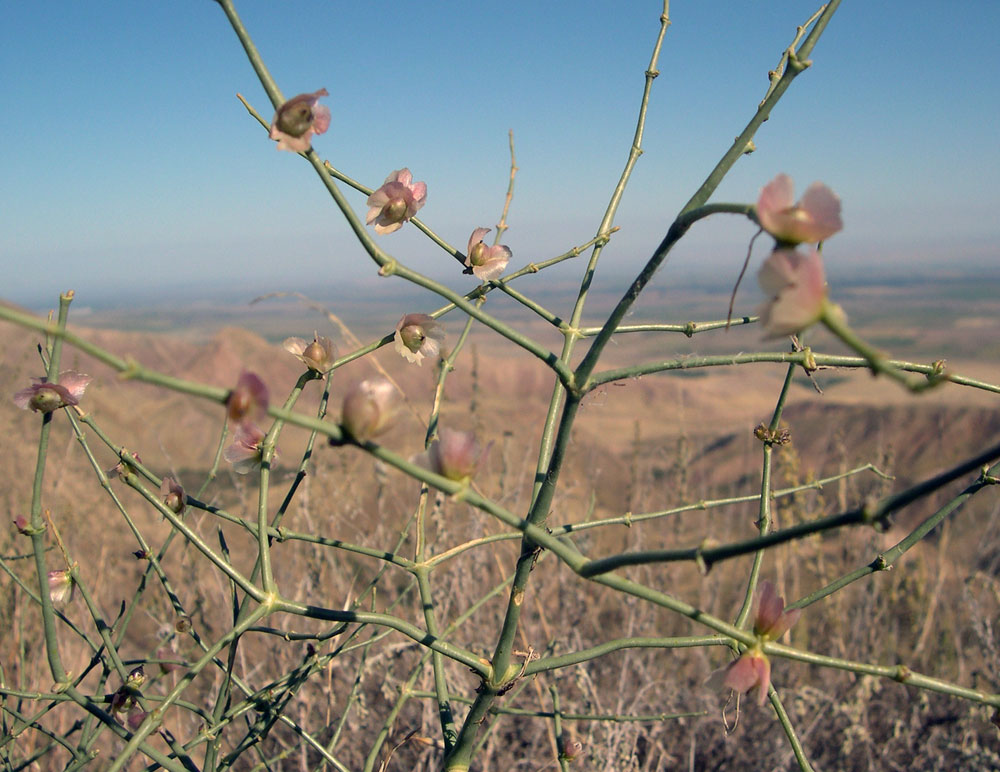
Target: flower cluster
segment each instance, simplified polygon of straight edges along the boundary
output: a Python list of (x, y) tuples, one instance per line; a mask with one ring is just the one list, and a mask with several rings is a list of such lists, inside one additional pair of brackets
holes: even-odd
[(840, 200), (832, 190), (821, 183), (812, 183), (799, 202), (794, 202), (794, 187), (790, 177), (781, 173), (761, 190), (756, 207), (756, 214), (761, 227), (775, 238), (775, 248), (760, 270), (757, 280), (769, 299), (758, 311), (767, 339), (799, 333), (833, 311), (833, 305), (828, 301), (826, 280), (821, 254), (813, 247), (804, 254), (797, 249), (799, 244), (821, 242), (842, 229)]
[(327, 90), (323, 88), (310, 94), (300, 94), (282, 104), (277, 110), (271, 123), (269, 137), (277, 142), (277, 149), (295, 152), (305, 152), (310, 148), (312, 136), (326, 132), (332, 116), (328, 107), (317, 104), (320, 97), (328, 96)]
[(783, 598), (779, 596), (773, 584), (768, 581), (762, 581), (757, 591), (755, 617), (753, 630), (758, 639), (758, 643), (748, 649), (736, 660), (719, 672), (723, 685), (740, 693), (747, 693), (756, 687), (758, 704), (763, 705), (766, 700), (770, 682), (770, 663), (761, 647), (762, 643), (780, 638), (798, 619), (801, 614), (801, 609), (785, 611)]
[(376, 232), (382, 234), (392, 233), (402, 227), (403, 223), (411, 219), (426, 202), (427, 188), (424, 182), (412, 182), (412, 176), (408, 167), (393, 172), (387, 177), (383, 185), (372, 193), (366, 201), (369, 208), (366, 219), (367, 225), (373, 225)]

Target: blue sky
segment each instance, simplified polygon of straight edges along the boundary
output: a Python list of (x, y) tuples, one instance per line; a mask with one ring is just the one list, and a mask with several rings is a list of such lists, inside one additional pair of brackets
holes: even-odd
[[(0, 33), (5, 119), (0, 125), (0, 298), (49, 306), (68, 287), (93, 300), (146, 294), (166, 302), (226, 291), (292, 290), (329, 295), (339, 287), (377, 286), (374, 271), (306, 162), (278, 151), (234, 97), (239, 91), (268, 118), (273, 112), (220, 8), (210, 0), (74, 2), (4, 3)], [(236, 7), (286, 96), (327, 87), (332, 127), (313, 144), (335, 167), (375, 187), (393, 170), (407, 165), (430, 189), (421, 218), (461, 249), (473, 227), (496, 223), (508, 180), (507, 130), (513, 128), (520, 171), (506, 237), (517, 266), (554, 255), (592, 236), (627, 154), (661, 5), (657, 2), (444, 2), (383, 4), (325, 0), (280, 3), (247, 0)], [(739, 162), (713, 200), (753, 202), (760, 187), (781, 170), (793, 175), (801, 188), (820, 178), (842, 195), (846, 228), (825, 249), (830, 279), (873, 265), (881, 276), (934, 266), (947, 270), (997, 265), (1000, 144), (997, 140), (1000, 2), (853, 2), (846, 0), (813, 53), (814, 66), (798, 79), (757, 135), (757, 151)], [(746, 123), (767, 87), (766, 74), (815, 6), (806, 2), (675, 2), (648, 113), (645, 148), (617, 219), (622, 228), (607, 250), (600, 280), (619, 285), (642, 265), (676, 213)], [(721, 217), (698, 225), (655, 281), (736, 271), (754, 228), (739, 218)], [(455, 263), (407, 227), (380, 242), (396, 257), (458, 288), (473, 286)], [(555, 270), (550, 282), (576, 281), (576, 266)], [(351, 205), (364, 212), (363, 196), (350, 192)]]

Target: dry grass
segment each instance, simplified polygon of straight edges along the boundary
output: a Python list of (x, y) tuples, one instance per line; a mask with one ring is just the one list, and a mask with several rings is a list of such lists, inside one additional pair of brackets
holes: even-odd
[[(584, 409), (549, 525), (658, 510), (717, 497), (756, 492), (761, 454), (751, 428), (770, 413), (781, 372), (748, 369), (696, 378), (644, 378), (590, 397)], [(791, 644), (829, 655), (886, 664), (905, 662), (911, 669), (989, 692), (1000, 692), (1000, 509), (989, 490), (960, 510), (889, 572), (880, 572), (811, 607), (791, 633)], [(500, 707), (549, 712), (555, 686), (564, 712), (620, 716), (701, 713), (673, 720), (566, 720), (587, 749), (573, 768), (593, 770), (793, 769), (792, 753), (770, 710), (733, 703), (703, 686), (709, 673), (729, 661), (725, 648), (629, 649), (517, 683)], [(325, 641), (296, 640), (294, 634), (321, 635), (333, 628), (315, 620), (276, 616), (265, 623), (293, 639), (261, 631), (242, 637), (233, 669), (252, 692), (299, 668), (309, 675), (286, 694), (274, 686), (270, 703), (325, 745), (345, 722), (331, 752), (349, 769), (360, 769), (375, 737), (388, 726), (389, 769), (436, 770), (440, 730), (429, 663), (419, 666), (424, 650), (408, 638), (357, 625)], [(778, 526), (814, 518), (895, 489), (970, 455), (999, 433), (997, 413), (954, 388), (905, 405), (853, 383), (833, 383), (825, 400), (804, 386), (794, 392), (786, 417), (794, 443), (778, 451), (775, 487), (796, 485), (870, 461), (898, 476), (891, 484), (869, 473), (776, 503)], [(773, 680), (816, 770), (910, 770), (1000, 769), (1000, 743), (985, 707), (891, 682), (776, 660)], [(549, 381), (540, 365), (479, 347), (474, 382), (469, 359), (450, 379), (442, 424), (477, 429), (495, 444), (478, 485), (513, 513), (526, 511)], [(317, 447), (284, 527), (389, 551), (410, 528), (400, 554), (413, 556), (411, 517), (419, 486), (352, 448)], [(131, 555), (137, 544), (97, 482), (63, 416), (57, 417), (44, 499), (107, 623), (115, 628), (121, 602), (135, 597), (147, 564)], [(219, 408), (116, 379), (68, 351), (66, 364), (99, 376), (85, 404), (116, 445), (125, 444), (159, 474), (174, 473), (190, 492), (206, 480), (222, 426)], [(534, 568), (518, 644), (523, 656), (568, 653), (618, 637), (687, 635), (705, 632), (685, 618), (581, 580), (545, 554)], [(388, 609), (422, 627), (423, 613), (409, 574), (370, 558), (305, 541), (288, 540), (274, 545), (275, 578), (286, 597), (332, 608)], [(264, 373), (275, 395), (295, 381), (299, 363), (248, 332), (227, 329), (203, 346), (151, 334), (93, 332), (94, 341), (169, 373), (225, 385), (244, 367)], [(955, 488), (912, 506), (886, 534), (858, 529), (816, 536), (770, 552), (764, 570), (794, 599), (871, 560), (956, 492)], [(754, 531), (755, 504), (740, 505), (579, 532), (575, 544), (590, 555), (746, 538)], [(234, 598), (228, 581), (194, 549), (176, 539), (161, 563), (199, 638), (212, 642), (231, 628)], [(30, 691), (51, 689), (36, 607), (8, 574), (0, 575), (0, 657), (5, 687)], [(444, 629), (510, 574), (520, 545), (514, 539), (464, 552), (432, 574), (437, 618)], [(721, 564), (704, 576), (691, 564), (634, 568), (626, 575), (727, 619), (738, 609), (749, 558)], [(151, 576), (124, 634), (120, 654), (128, 663), (148, 663), (166, 652), (186, 664), (201, 655), (193, 636), (176, 632), (177, 613), (162, 585)], [(489, 721), (475, 770), (556, 769), (551, 719), (507, 715)], [(322, 761), (263, 701), (225, 727), (216, 740), (225, 756), (255, 722), (275, 722), (260, 744), (243, 752), (235, 768), (318, 769)], [(11, 517), (28, 509), (38, 420), (9, 406), (0, 411), (0, 433), (8, 439), (0, 497)], [(437, 496), (428, 516), (428, 545), (433, 554), (504, 529), (482, 512)], [(200, 734), (222, 683), (222, 670), (208, 667), (184, 693), (190, 709), (170, 708), (164, 728), (184, 743)], [(205, 512), (189, 511), (188, 522), (213, 547), (225, 541), (234, 566), (249, 573), (257, 548), (244, 529)], [(471, 650), (490, 657), (508, 598), (501, 590), (448, 637)], [(0, 392), (11, 394), (39, 369), (23, 334), (0, 326), (4, 348)], [(253, 518), (256, 485), (223, 469), (201, 498), (239, 517)], [(118, 485), (114, 489), (154, 549), (167, 539), (171, 527), (133, 491)], [(276, 510), (304, 449), (305, 433), (288, 429), (279, 442), (281, 453), (271, 505)], [(379, 353), (421, 412), (426, 413), (433, 373), (404, 367), (389, 351)], [(24, 538), (9, 528), (0, 531), (0, 555), (28, 588), (37, 587)], [(27, 728), (0, 750), (9, 770), (48, 745), (43, 733)], [(75, 741), (93, 728), (73, 729), (82, 714), (66, 703), (46, 713), (40, 724)], [(94, 652), (64, 625), (59, 638), (67, 670), (84, 673)], [(405, 455), (420, 449), (418, 423), (406, 418), (382, 442)], [(458, 664), (447, 663), (448, 682), (457, 699), (474, 698), (478, 678)], [(146, 695), (166, 694), (183, 672), (146, 664)], [(120, 684), (95, 667), (80, 688), (109, 696)], [(359, 361), (334, 378), (332, 405), (347, 384), (370, 371)], [(78, 595), (63, 611), (95, 640), (92, 624)], [(33, 764), (42, 770), (66, 767), (70, 755), (57, 746)], [(95, 769), (105, 767), (123, 745), (104, 733)], [(104, 469), (114, 465), (113, 453), (87, 436)], [(39, 704), (8, 697), (4, 705), (30, 716)], [(412, 695), (392, 717), (400, 692), (413, 676)], [(315, 410), (317, 384), (299, 408)], [(378, 575), (376, 593), (363, 594)]]

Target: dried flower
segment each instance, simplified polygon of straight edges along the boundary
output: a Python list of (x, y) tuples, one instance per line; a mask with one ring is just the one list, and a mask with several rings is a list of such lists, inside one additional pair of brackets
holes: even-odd
[(63, 407), (77, 405), (93, 377), (72, 371), (65, 371), (59, 375), (59, 383), (50, 383), (46, 377), (32, 379), (34, 384), (15, 393), (13, 397), (14, 403), (22, 409), (30, 409), (35, 412), (48, 413)]
[(283, 343), (284, 349), (295, 356), (309, 368), (317, 373), (324, 374), (330, 370), (336, 357), (335, 346), (329, 338), (314, 333), (313, 341), (309, 344), (303, 339), (296, 337), (289, 337)]
[(234, 437), (234, 442), (224, 450), (224, 458), (233, 465), (233, 470), (239, 474), (247, 474), (260, 468), (262, 461), (262, 452), (261, 443), (266, 435), (255, 424), (242, 423), (238, 425)]
[(437, 356), (440, 350), (440, 345), (445, 336), (442, 326), (427, 314), (416, 313), (404, 315), (397, 325), (394, 340), (395, 350), (409, 361), (420, 365), (425, 356)]
[(766, 338), (774, 338), (797, 333), (820, 320), (828, 305), (826, 280), (821, 255), (813, 248), (805, 255), (790, 249), (776, 249), (763, 264), (758, 274), (759, 285), (770, 299), (758, 309)]
[(779, 174), (761, 190), (756, 207), (757, 216), (762, 228), (772, 235), (780, 244), (793, 245), (804, 242), (813, 243), (827, 239), (843, 228), (840, 214), (841, 206), (839, 197), (826, 185), (816, 182), (809, 187), (799, 202), (793, 204), (794, 186), (792, 179), (787, 174)]
[(469, 240), (465, 264), (477, 278), (483, 281), (494, 279), (502, 274), (512, 256), (511, 250), (503, 245), (487, 246), (482, 239), (492, 229), (479, 227), (474, 230)]
[(52, 603), (55, 604), (61, 603), (72, 596), (73, 584), (73, 580), (71, 572), (68, 569), (50, 570), (47, 575), (49, 590), (49, 596)]
[(431, 444), (426, 453), (428, 467), (435, 473), (456, 481), (462, 481), (475, 474), (489, 449), (482, 449), (473, 432), (466, 432), (440, 428), (437, 437)]
[(367, 200), (369, 208), (366, 220), (367, 224), (372, 225), (377, 233), (384, 234), (392, 233), (402, 227), (402, 224), (413, 217), (426, 201), (427, 191), (425, 182), (412, 183), (412, 175), (407, 167), (393, 172), (386, 179), (383, 185), (372, 193)]
[(278, 142), (277, 149), (295, 152), (305, 152), (310, 148), (312, 135), (325, 133), (329, 127), (331, 116), (330, 109), (317, 103), (320, 97), (328, 96), (327, 90), (323, 88), (310, 94), (301, 94), (287, 101), (279, 107), (275, 114), (270, 127), (270, 138)]
[(166, 507), (176, 514), (180, 514), (184, 510), (186, 498), (184, 490), (173, 478), (168, 476), (163, 478), (160, 487), (160, 495), (163, 502)]
[(131, 466), (125, 458), (130, 457), (140, 464), (141, 460), (137, 452), (129, 452), (122, 448), (119, 453), (119, 460), (117, 464), (106, 472), (107, 476), (111, 479), (120, 477), (124, 478), (131, 470)]
[(249, 371), (244, 371), (240, 376), (234, 389), (230, 391), (226, 399), (227, 413), (230, 422), (238, 424), (247, 423), (256, 423), (265, 417), (269, 401), (268, 389), (259, 376)]
[(386, 430), (391, 423), (395, 410), (398, 393), (394, 385), (386, 379), (380, 377), (361, 381), (354, 385), (345, 395), (342, 408), (342, 426), (357, 442), (365, 442)]

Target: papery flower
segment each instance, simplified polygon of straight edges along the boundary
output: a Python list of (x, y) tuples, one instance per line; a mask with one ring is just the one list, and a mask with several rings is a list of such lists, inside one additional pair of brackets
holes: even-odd
[(763, 264), (758, 274), (758, 280), (763, 292), (771, 298), (757, 310), (765, 333), (765, 338), (774, 338), (797, 333), (819, 321), (828, 303), (826, 280), (821, 255), (813, 248), (805, 255), (793, 249), (775, 249)]
[(426, 453), (427, 465), (432, 472), (456, 481), (461, 481), (474, 476), (490, 447), (483, 449), (472, 432), (466, 432), (441, 428), (438, 432), (438, 438), (432, 442)]
[(329, 108), (317, 103), (320, 97), (328, 96), (327, 90), (323, 88), (315, 92), (298, 95), (282, 104), (276, 111), (270, 127), (270, 138), (277, 141), (277, 149), (295, 152), (305, 152), (310, 148), (312, 135), (325, 133), (329, 127), (331, 116)]
[(176, 514), (180, 514), (184, 510), (186, 497), (184, 490), (173, 478), (168, 476), (163, 478), (161, 482), (160, 491), (161, 499), (166, 507)]
[(17, 531), (22, 535), (31, 535), (30, 527), (30, 523), (27, 517), (23, 515), (19, 515), (12, 520), (12, 521)]
[[(107, 476), (111, 479), (125, 476), (130, 469), (128, 462), (120, 455), (118, 463), (106, 472)], [(129, 453), (123, 448), (121, 452), (129, 456), (137, 462), (141, 464), (141, 459), (137, 452), (133, 452)]]
[(71, 597), (73, 588), (73, 581), (71, 573), (68, 569), (50, 570), (47, 575), (50, 601), (54, 604), (59, 604)]
[(758, 690), (757, 699), (759, 705), (763, 705), (767, 698), (768, 689), (770, 684), (770, 662), (760, 649), (754, 648), (746, 651), (735, 661), (730, 664), (724, 671), (723, 685), (740, 693), (747, 693), (756, 686)]
[(223, 455), (225, 459), (233, 465), (233, 470), (239, 474), (247, 474), (260, 468), (262, 461), (262, 454), (261, 443), (266, 435), (255, 424), (242, 423), (237, 426), (234, 436), (234, 442), (226, 448)]
[(234, 389), (230, 391), (226, 401), (228, 418), (231, 423), (254, 423), (261, 420), (265, 417), (269, 401), (268, 389), (259, 376), (249, 371), (244, 371), (240, 376)]
[(465, 264), (477, 278), (483, 281), (494, 279), (502, 274), (512, 256), (511, 250), (503, 245), (487, 246), (483, 241), (483, 237), (492, 229), (479, 227), (474, 230), (469, 240)]
[(374, 224), (375, 232), (382, 234), (391, 233), (401, 228), (403, 223), (413, 217), (426, 201), (427, 191), (425, 182), (412, 183), (412, 175), (407, 167), (393, 172), (386, 179), (383, 185), (372, 193), (367, 200), (369, 208), (366, 220), (368, 225)]
[(717, 671), (709, 680), (714, 684), (721, 674), (721, 684), (741, 693), (746, 693), (755, 687), (758, 689), (757, 700), (760, 705), (764, 705), (770, 683), (770, 663), (760, 647), (762, 643), (780, 638), (800, 617), (801, 609), (784, 611), (784, 599), (778, 595), (775, 587), (771, 582), (765, 580), (760, 583), (755, 596), (754, 633), (758, 638), (758, 642), (747, 650), (737, 659), (721, 671)]
[(779, 174), (761, 190), (755, 210), (761, 227), (773, 236), (779, 243), (792, 245), (804, 242), (813, 243), (825, 240), (843, 228), (840, 214), (841, 206), (839, 197), (827, 186), (815, 181), (806, 191), (799, 202), (794, 202), (794, 183), (787, 174)]
[(784, 599), (778, 595), (775, 587), (770, 581), (764, 580), (760, 584), (757, 590), (755, 601), (756, 606), (754, 628), (754, 633), (766, 640), (775, 640), (781, 637), (801, 617), (801, 608), (788, 611), (784, 611)]
[(283, 348), (301, 361), (309, 368), (317, 373), (324, 374), (330, 370), (336, 357), (335, 346), (329, 338), (315, 334), (312, 342), (308, 343), (303, 339), (296, 337), (289, 337), (283, 343)]
[(14, 393), (13, 400), (18, 407), (36, 412), (48, 413), (63, 407), (77, 405), (93, 377), (72, 371), (65, 371), (59, 375), (59, 383), (50, 383), (46, 377), (33, 378), (33, 385)]
[(415, 313), (404, 315), (397, 325), (394, 340), (395, 350), (409, 361), (420, 365), (423, 358), (428, 356), (432, 357), (437, 356), (440, 350), (440, 345), (445, 336), (442, 326), (427, 314)]
[(395, 386), (383, 377), (364, 380), (355, 384), (346, 394), (343, 401), (341, 425), (357, 442), (365, 442), (383, 432), (389, 427), (394, 416), (398, 394)]

